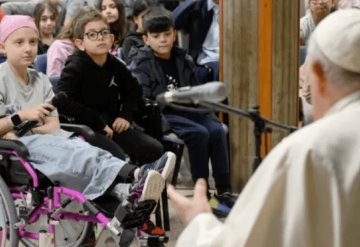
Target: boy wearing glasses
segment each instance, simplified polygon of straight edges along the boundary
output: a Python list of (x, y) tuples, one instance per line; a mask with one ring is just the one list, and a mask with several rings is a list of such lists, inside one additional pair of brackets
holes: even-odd
[(163, 150), (162, 145), (156, 140), (140, 131), (133, 129), (131, 125), (133, 119), (133, 115), (138, 105), (141, 98), (141, 89), (137, 81), (131, 75), (124, 64), (109, 53), (115, 37), (110, 32), (106, 19), (96, 9), (90, 8), (74, 23), (74, 43), (77, 48), (73, 55), (69, 57), (61, 74), (57, 89), (57, 93), (61, 92), (65, 93), (66, 97), (59, 97), (58, 104), (58, 109), (60, 113), (72, 118), (79, 124), (84, 124), (92, 128), (97, 134), (98, 140), (102, 138), (103, 142), (96, 145), (106, 149), (110, 138), (122, 148), (130, 157), (132, 161), (142, 164), (157, 160), (162, 154)]

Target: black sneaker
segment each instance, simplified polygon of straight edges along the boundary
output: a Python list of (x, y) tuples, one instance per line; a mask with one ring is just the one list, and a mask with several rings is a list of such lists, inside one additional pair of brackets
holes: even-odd
[(231, 209), (235, 203), (238, 197), (234, 195), (229, 192), (226, 192), (219, 195), (214, 195), (214, 197), (216, 197), (219, 202), (220, 203), (225, 205)]

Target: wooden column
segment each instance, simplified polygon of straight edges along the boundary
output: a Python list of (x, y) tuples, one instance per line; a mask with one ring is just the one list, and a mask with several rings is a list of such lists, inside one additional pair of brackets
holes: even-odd
[[(273, 42), (272, 47), (273, 52), (272, 57), (272, 119), (278, 122), (292, 125), (296, 125), (298, 120), (298, 79), (299, 57), (299, 18), (300, 8), (299, 1), (293, 0), (277, 0), (273, 7), (273, 27), (272, 38)], [(277, 131), (272, 134), (273, 145), (276, 145), (287, 133)]]
[[(258, 1), (224, 0), (223, 5), (223, 78), (228, 88), (229, 94), (229, 104), (235, 107), (244, 108), (248, 108), (258, 104)], [(231, 169), (233, 189), (238, 192), (246, 182), (251, 173), (251, 168), (252, 156), (254, 152), (254, 145), (251, 122), (247, 119), (231, 115), (229, 119), (230, 136)]]
[[(222, 50), (223, 54), (222, 65), (223, 79), (229, 89), (229, 105), (246, 109), (259, 105), (263, 115), (285, 124), (296, 124), (297, 118), (297, 101), (298, 42), (299, 4), (298, 0), (276, 0), (276, 4), (271, 0), (246, 1), (232, 0), (222, 1), (223, 21)], [(232, 181), (234, 191), (240, 191), (251, 175), (253, 158), (255, 151), (254, 145), (253, 126), (251, 121), (245, 118), (230, 115), (230, 144)], [(283, 136), (276, 131), (272, 135), (272, 144), (275, 145)]]

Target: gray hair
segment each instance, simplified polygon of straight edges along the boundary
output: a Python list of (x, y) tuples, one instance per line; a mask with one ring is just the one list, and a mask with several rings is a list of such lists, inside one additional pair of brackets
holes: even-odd
[(313, 58), (318, 60), (322, 66), (325, 73), (326, 80), (336, 86), (349, 86), (355, 84), (360, 84), (360, 73), (353, 72), (343, 68), (330, 61), (326, 56), (321, 50), (318, 45), (314, 37), (311, 37), (309, 42), (308, 49), (308, 54)]

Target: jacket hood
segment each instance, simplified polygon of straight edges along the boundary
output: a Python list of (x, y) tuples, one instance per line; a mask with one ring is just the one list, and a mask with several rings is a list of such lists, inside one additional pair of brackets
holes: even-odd
[(128, 38), (132, 37), (137, 38), (141, 38), (142, 40), (142, 35), (144, 34), (134, 31), (130, 31), (127, 35), (126, 37)]
[[(87, 53), (78, 49), (76, 49), (74, 53), (71, 55), (70, 55), (65, 64), (66, 65), (69, 63), (76, 61), (80, 61), (85, 62), (87, 65), (92, 66), (99, 67), (101, 66), (97, 65)], [(109, 61), (114, 58), (108, 54), (107, 53), (107, 58), (105, 64), (110, 62)]]
[[(135, 55), (134, 59), (135, 59), (137, 63), (140, 63), (144, 61), (152, 59), (155, 57), (150, 47), (148, 46), (143, 46), (145, 47), (141, 47)], [(187, 55), (186, 50), (183, 49), (178, 47), (174, 46), (171, 52), (172, 52), (172, 57), (173, 55), (177, 56), (181, 56), (185, 57)]]

